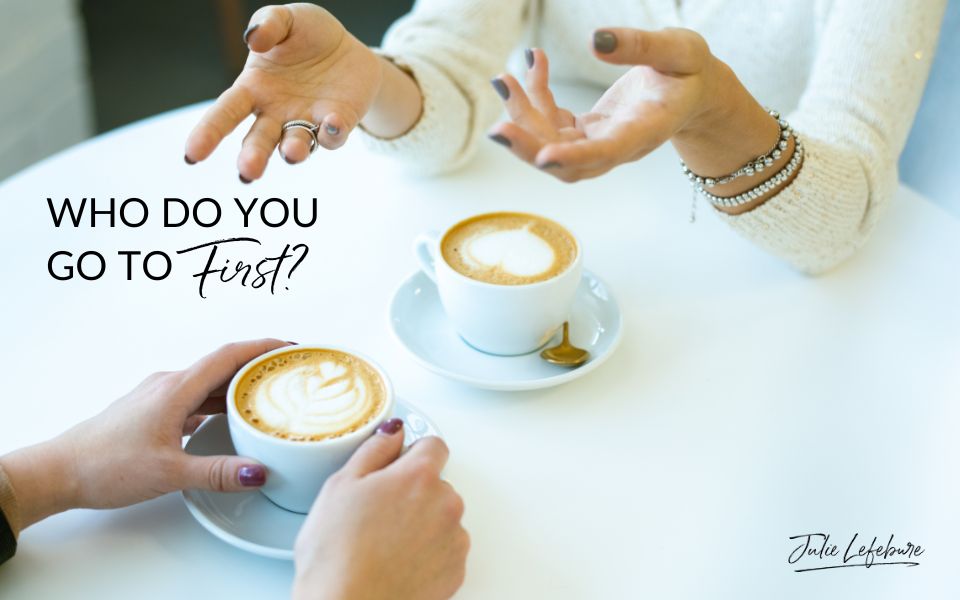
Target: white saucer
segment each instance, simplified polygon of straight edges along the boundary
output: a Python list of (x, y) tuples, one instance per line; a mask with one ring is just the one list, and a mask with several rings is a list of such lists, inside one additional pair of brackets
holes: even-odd
[[(271, 502), (259, 492), (221, 493), (198, 490), (184, 490), (183, 496), (190, 513), (205, 528), (223, 541), (246, 551), (273, 558), (292, 560), (294, 541), (307, 515), (286, 511)], [(184, 448), (188, 453), (194, 455), (233, 455), (235, 450), (229, 435), (226, 415), (217, 415), (206, 420), (191, 437)], [(393, 415), (404, 420), (405, 446), (423, 437), (440, 434), (433, 422), (407, 402), (398, 399)]]
[[(570, 335), (572, 344), (590, 351), (590, 360), (580, 367), (572, 369), (553, 365), (540, 358), (539, 351), (520, 356), (504, 357), (486, 354), (473, 348), (461, 339), (445, 316), (434, 282), (421, 271), (407, 278), (396, 291), (389, 309), (391, 329), (399, 341), (423, 367), (448, 378), (464, 382), (476, 387), (497, 390), (531, 390), (559, 385), (583, 376), (598, 367), (611, 356), (621, 340), (623, 327), (621, 311), (616, 301), (602, 282), (589, 271), (584, 272), (570, 316)], [(546, 346), (555, 345), (560, 339), (560, 332)]]

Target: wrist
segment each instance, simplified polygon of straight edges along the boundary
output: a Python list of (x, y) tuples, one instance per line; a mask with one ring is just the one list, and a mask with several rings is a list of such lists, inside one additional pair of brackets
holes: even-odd
[(76, 506), (79, 486), (74, 467), (74, 459), (62, 438), (55, 439), (15, 451), (0, 458), (0, 463), (4, 468), (17, 501), (21, 530), (43, 519)]
[(388, 58), (378, 54), (377, 59), (380, 71), (380, 78), (378, 88), (367, 114), (363, 118), (361, 122), (364, 130), (377, 138), (390, 139), (405, 135), (419, 120), (423, 111), (423, 98), (419, 85), (411, 73), (400, 67)]
[(743, 85), (729, 66), (713, 56), (703, 73), (706, 80), (698, 109), (671, 140), (674, 146), (690, 169), (705, 176), (721, 176), (738, 168), (749, 160), (766, 151), (777, 137), (779, 129), (776, 122)]

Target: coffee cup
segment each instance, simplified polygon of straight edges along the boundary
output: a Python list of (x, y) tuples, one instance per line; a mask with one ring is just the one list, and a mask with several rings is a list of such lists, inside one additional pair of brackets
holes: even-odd
[(277, 506), (298, 513), (307, 513), (327, 478), (342, 467), (362, 443), (392, 414), (395, 400), (390, 380), (382, 369), (370, 359), (354, 351), (330, 346), (297, 345), (280, 348), (256, 358), (238, 371), (229, 384), (226, 403), (230, 434), (237, 453), (259, 461), (267, 468), (267, 481), (259, 490)]
[(477, 215), (456, 223), (441, 233), (431, 232), (420, 235), (414, 242), (414, 252), (423, 271), (436, 283), (442, 306), (453, 327), (469, 345), (483, 352), (496, 355), (521, 355), (537, 350), (549, 341), (568, 318), (582, 273), (582, 252), (579, 242), (565, 227), (545, 217), (520, 212), (498, 212)]

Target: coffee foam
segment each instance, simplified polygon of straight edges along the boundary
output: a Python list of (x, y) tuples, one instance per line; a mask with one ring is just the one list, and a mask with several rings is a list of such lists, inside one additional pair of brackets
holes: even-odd
[(239, 413), (247, 422), (265, 433), (293, 441), (316, 441), (337, 437), (358, 429), (378, 415), (382, 409), (386, 398), (385, 386), (379, 374), (368, 363), (357, 357), (337, 350), (293, 349), (291, 351), (273, 355), (248, 370), (237, 384), (235, 398)]
[(542, 217), (520, 213), (508, 213), (504, 212), (476, 216), (453, 227), (444, 238), (441, 244), (441, 252), (445, 261), (459, 273), (483, 282), (507, 285), (518, 285), (547, 280), (563, 272), (577, 257), (577, 247), (574, 238), (562, 226)]

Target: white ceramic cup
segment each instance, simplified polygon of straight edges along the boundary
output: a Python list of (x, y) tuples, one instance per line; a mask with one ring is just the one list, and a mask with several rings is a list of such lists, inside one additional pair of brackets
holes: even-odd
[[(307, 513), (327, 478), (342, 467), (363, 442), (373, 434), (378, 426), (392, 415), (395, 401), (391, 382), (381, 367), (369, 358), (352, 350), (333, 346), (313, 345), (285, 346), (257, 357), (238, 371), (230, 383), (227, 395), (227, 411), (229, 430), (237, 454), (257, 460), (267, 468), (267, 481), (259, 490), (274, 503), (283, 508), (298, 513)], [(335, 350), (356, 356), (368, 363), (382, 378), (385, 394), (384, 406), (376, 416), (357, 430), (335, 438), (317, 441), (293, 441), (279, 438), (261, 431), (245, 420), (239, 413), (235, 396), (237, 384), (249, 369), (274, 355), (292, 351), (317, 349)]]
[(493, 284), (472, 279), (454, 270), (442, 257), (441, 244), (446, 234), (459, 225), (460, 221), (442, 233), (430, 232), (419, 235), (414, 242), (414, 253), (422, 269), (436, 284), (445, 313), (460, 336), (472, 347), (489, 354), (510, 356), (530, 353), (544, 346), (568, 318), (582, 274), (582, 246), (571, 232), (577, 247), (577, 256), (571, 265), (563, 272), (547, 280), (528, 284), (514, 285)]

